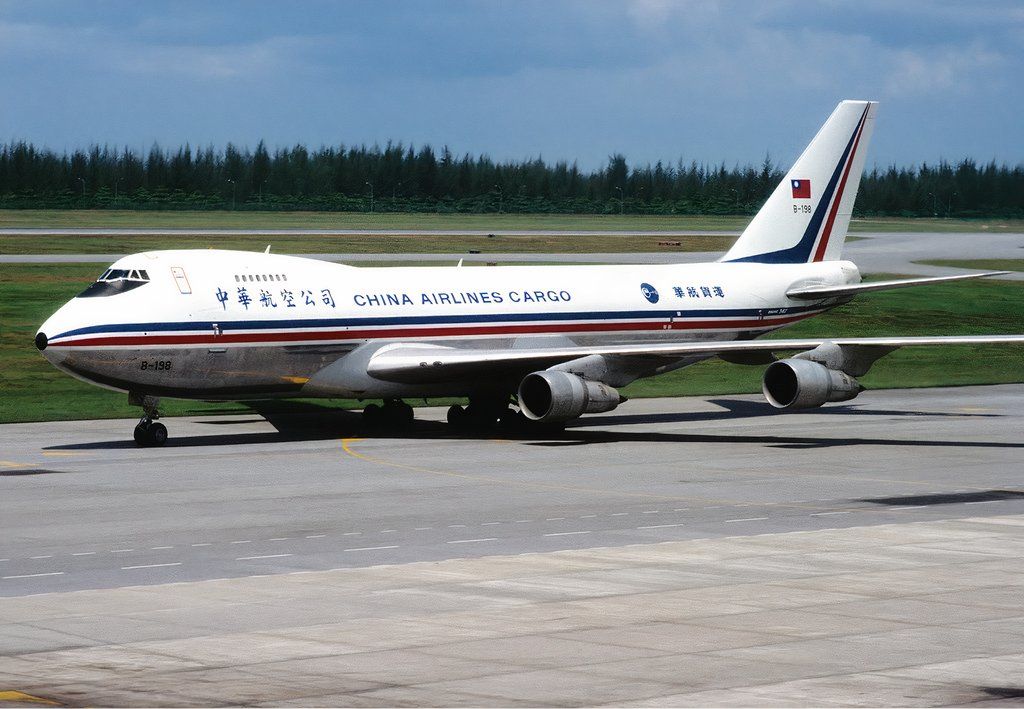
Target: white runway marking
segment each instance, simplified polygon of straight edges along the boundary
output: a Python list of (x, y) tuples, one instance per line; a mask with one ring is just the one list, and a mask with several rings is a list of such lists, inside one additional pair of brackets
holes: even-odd
[(849, 510), (842, 510), (838, 511), (834, 511), (815, 513), (810, 514), (810, 516), (823, 516), (834, 515), (849, 514), (853, 511)]
[(398, 548), (398, 545), (387, 545), (383, 546), (366, 547), (356, 548), (351, 548), (345, 549), (342, 551), (348, 552), (365, 551), (376, 550), (393, 549)]
[(640, 526), (635, 529), (653, 529), (675, 527), (681, 527), (686, 525), (680, 523), (674, 524), (664, 524), (656, 525)]
[(53, 558), (53, 555), (38, 555), (40, 556), (36, 556), (28, 557), (33, 560), (46, 559)]
[(250, 543), (253, 541), (251, 540), (237, 540), (229, 542), (232, 544), (245, 544)]
[(577, 531), (554, 533), (549, 533), (543, 535), (546, 537), (565, 536), (572, 535), (576, 535), (589, 534), (593, 532), (589, 530), (583, 531)]
[(269, 541), (280, 541), (289, 540), (292, 538), (290, 537), (279, 537), (277, 538), (270, 538)]
[(561, 521), (567, 519), (564, 517), (553, 517), (551, 518), (546, 518), (545, 522), (546, 521)]
[(324, 534), (318, 534), (314, 535), (306, 535), (305, 539), (312, 539), (323, 538), (327, 536)]
[(293, 555), (289, 553), (284, 553), (282, 554), (260, 555), (255, 556), (241, 557), (235, 559), (236, 561), (247, 560), (252, 560), (265, 559), (276, 558), (289, 557)]
[(490, 526), (503, 524), (500, 522), (485, 522), (480, 525), (482, 526)]
[(30, 574), (18, 575), (3, 576), (2, 579), (17, 579), (63, 575), (65, 572), (59, 571), (57, 572), (50, 572)]
[(729, 519), (724, 521), (728, 523), (735, 522), (763, 521), (768, 519), (768, 517), (757, 517), (753, 518)]
[(496, 541), (498, 538), (478, 538), (476, 539), (470, 539), (454, 540), (446, 542), (448, 544), (459, 544), (481, 542)]
[(94, 555), (98, 552), (92, 551), (88, 552), (82, 552), (72, 553), (72, 556), (81, 556)]
[(111, 553), (126, 553), (136, 551), (132, 548), (127, 548), (123, 549), (119, 549), (111, 550), (110, 554)]
[(347, 532), (342, 535), (343, 536), (358, 536), (362, 534), (361, 532)]
[(194, 547), (203, 547), (210, 546), (213, 544), (211, 543), (194, 543), (189, 546)]
[(152, 564), (121, 567), (122, 570), (128, 570), (141, 569), (154, 568), (167, 567), (180, 566), (184, 562), (173, 562), (169, 563)]
[(175, 547), (171, 546), (157, 546), (149, 548), (152, 550), (163, 550), (172, 549)]
[(999, 502), (1001, 500), (985, 500), (981, 501), (976, 501), (966, 502), (965, 504), (973, 505), (976, 504), (990, 504), (995, 502)]
[(916, 505), (914, 506), (905, 506), (890, 508), (890, 511), (897, 511), (915, 509), (920, 509), (926, 507), (926, 505)]
[(616, 517), (617, 516), (628, 516), (629, 512), (618, 512), (616, 513), (612, 513), (608, 516)]

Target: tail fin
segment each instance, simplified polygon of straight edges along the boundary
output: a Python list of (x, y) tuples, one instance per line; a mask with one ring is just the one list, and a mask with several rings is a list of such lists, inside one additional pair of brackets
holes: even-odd
[(858, 188), (877, 108), (877, 102), (847, 100), (840, 103), (767, 201), (722, 260), (767, 263), (799, 263), (839, 259), (841, 254)]

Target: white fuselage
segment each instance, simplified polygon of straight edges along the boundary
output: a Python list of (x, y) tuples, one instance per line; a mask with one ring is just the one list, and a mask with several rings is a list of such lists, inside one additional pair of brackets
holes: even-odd
[[(853, 284), (861, 279), (853, 263), (837, 261), (801, 264), (713, 263), (669, 265), (357, 268), (309, 259), (247, 252), (184, 250), (139, 253), (119, 260), (112, 269), (145, 270), (149, 281), (133, 289), (72, 299), (39, 329), (45, 335), (43, 354), (60, 369), (97, 384), (144, 395), (207, 399), (251, 399), (272, 396), (324, 396), (370, 398), (433, 395), (465, 395), (490, 388), (508, 388), (509, 382), (457, 382), (420, 386), (380, 381), (366, 374), (364, 363), (381, 346), (396, 342), (442, 344), (466, 348), (503, 348), (749, 339), (825, 311), (840, 301), (797, 301), (784, 294), (795, 286)], [(331, 375), (317, 377), (331, 364)]]

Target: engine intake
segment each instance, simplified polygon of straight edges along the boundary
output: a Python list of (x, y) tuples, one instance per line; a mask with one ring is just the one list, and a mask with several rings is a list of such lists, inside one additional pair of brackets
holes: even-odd
[(772, 406), (782, 409), (799, 409), (819, 407), (827, 402), (845, 401), (855, 398), (864, 388), (856, 379), (842, 372), (830, 369), (813, 361), (792, 358), (775, 362), (768, 366), (763, 377), (762, 388), (763, 394)]
[(518, 399), (521, 410), (531, 420), (547, 423), (561, 422), (576, 418), (583, 414), (609, 411), (617, 407), (622, 399), (617, 390), (602, 383), (587, 380), (566, 372), (549, 370), (529, 374), (521, 382), (518, 392)]

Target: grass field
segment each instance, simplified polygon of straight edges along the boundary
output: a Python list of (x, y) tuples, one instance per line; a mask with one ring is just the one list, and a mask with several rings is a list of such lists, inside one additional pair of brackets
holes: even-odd
[(937, 259), (935, 260), (925, 260), (917, 262), (926, 265), (983, 270), (1024, 271), (1024, 259)]
[[(31, 343), (37, 327), (57, 308), (95, 278), (101, 267), (87, 264), (0, 264), (0, 422), (122, 417), (139, 416), (139, 410), (126, 404), (126, 395), (100, 389), (68, 377), (49, 366)], [(781, 332), (782, 337), (1016, 333), (1024, 332), (1024, 282), (972, 281), (866, 295), (851, 305)], [(1024, 382), (1024, 346), (988, 347), (905, 348), (882, 359), (862, 381), (870, 388)], [(631, 397), (759, 392), (762, 367), (747, 367), (712, 361), (630, 385), (623, 393)], [(161, 408), (166, 415), (248, 411), (243, 405), (166, 400)], [(356, 406), (355, 402), (333, 401), (329, 405)]]
[(126, 234), (109, 236), (71, 235), (0, 235), (0, 254), (122, 254), (171, 248), (200, 249), (212, 248), (261, 251), (270, 243), (275, 253), (466, 253), (473, 250), (483, 253), (556, 253), (570, 251), (580, 253), (622, 252), (725, 251), (735, 241), (735, 236), (714, 234), (674, 237), (669, 240), (679, 246), (659, 246), (660, 238), (649, 236), (586, 235), (518, 235), (514, 236), (422, 235), (256, 235)]

